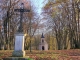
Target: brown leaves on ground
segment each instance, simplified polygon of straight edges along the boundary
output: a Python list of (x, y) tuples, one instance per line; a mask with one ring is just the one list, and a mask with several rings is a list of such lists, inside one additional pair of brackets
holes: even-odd
[[(78, 49), (75, 49), (71, 50), (55, 50), (41, 51), (36, 50), (38, 51), (34, 50), (31, 51), (33, 52), (30, 52), (26, 50), (26, 56), (30, 56), (29, 57), (34, 59), (35, 60), (80, 60), (80, 50)], [(8, 50), (9, 51), (0, 51), (0, 58), (2, 58), (12, 56), (12, 51)]]

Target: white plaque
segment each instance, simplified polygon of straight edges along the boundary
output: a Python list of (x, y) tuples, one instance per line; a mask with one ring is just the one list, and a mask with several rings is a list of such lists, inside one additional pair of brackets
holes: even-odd
[(24, 49), (24, 35), (22, 34), (17, 35), (16, 33), (15, 40), (15, 51), (19, 51), (19, 50), (23, 51)]

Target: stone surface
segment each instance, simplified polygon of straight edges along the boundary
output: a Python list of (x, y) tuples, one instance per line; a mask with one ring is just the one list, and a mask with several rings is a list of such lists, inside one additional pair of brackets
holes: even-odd
[(24, 43), (25, 35), (22, 33), (19, 33), (15, 34), (15, 45), (14, 50), (12, 54), (13, 57), (24, 57), (25, 55), (24, 47)]
[(7, 57), (9, 58), (4, 58), (1, 60), (33, 60), (33, 59), (25, 57), (21, 58), (23, 57)]
[(15, 51), (22, 50), (20, 51), (24, 51), (24, 34), (20, 33), (19, 34), (15, 34)]
[(24, 57), (25, 55), (25, 51), (13, 51), (12, 56), (17, 57)]

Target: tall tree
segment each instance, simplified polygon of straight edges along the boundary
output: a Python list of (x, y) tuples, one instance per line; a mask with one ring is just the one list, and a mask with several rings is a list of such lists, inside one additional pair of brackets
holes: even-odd
[[(46, 15), (52, 19), (48, 19), (51, 20), (49, 27), (51, 26), (51, 27), (55, 33), (56, 38), (57, 42), (58, 49), (64, 49), (68, 47), (68, 42), (70, 42), (70, 48), (79, 48), (79, 44), (78, 46), (79, 40), (79, 36), (78, 38), (79, 34), (78, 32), (79, 30), (79, 14), (78, 15), (77, 12), (79, 13), (79, 8), (78, 9), (79, 5), (78, 6), (79, 3), (80, 2), (76, 0), (72, 1), (74, 0), (64, 0), (66, 1), (60, 0), (61, 1), (57, 0), (53, 1), (54, 0), (49, 0), (49, 2), (45, 5), (44, 9), (44, 13), (47, 13), (49, 15)], [(76, 4), (77, 4), (78, 7), (76, 9)], [(75, 2), (79, 2), (77, 3)]]

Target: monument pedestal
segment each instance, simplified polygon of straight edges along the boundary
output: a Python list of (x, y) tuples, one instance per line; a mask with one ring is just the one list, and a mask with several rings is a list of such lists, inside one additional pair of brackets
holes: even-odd
[(15, 45), (14, 50), (12, 54), (13, 57), (24, 57), (25, 55), (24, 47), (24, 43), (25, 35), (22, 33), (19, 33), (15, 34)]
[(25, 55), (25, 51), (13, 51), (12, 56), (17, 57), (24, 57)]

